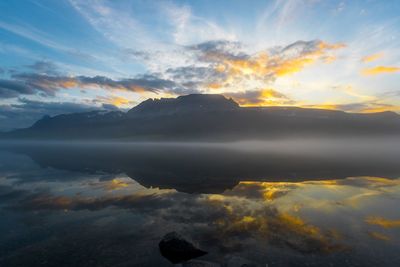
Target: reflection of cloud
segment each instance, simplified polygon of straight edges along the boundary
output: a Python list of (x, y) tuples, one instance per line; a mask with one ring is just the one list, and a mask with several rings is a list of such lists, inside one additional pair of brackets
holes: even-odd
[(375, 189), (379, 189), (387, 187), (399, 186), (400, 184), (400, 180), (396, 179), (390, 179), (379, 177), (363, 176), (365, 177), (351, 177), (344, 179), (340, 180), (336, 180), (335, 184), (342, 185), (348, 185), (352, 186), (368, 188)]
[(389, 241), (390, 239), (391, 238), (386, 235), (378, 232), (368, 232), (368, 235), (373, 238), (378, 240)]
[(281, 197), (287, 194), (292, 190), (297, 188), (302, 185), (300, 183), (272, 182), (261, 182), (243, 181), (245, 182), (240, 182), (237, 186), (230, 191), (227, 192), (227, 194), (232, 195), (236, 195), (248, 197), (252, 198), (256, 198), (268, 200), (273, 200), (277, 198)]
[[(261, 190), (261, 199), (256, 198), (250, 199), (244, 196), (248, 194), (242, 186), (226, 195), (189, 195), (178, 193), (172, 190), (159, 190), (153, 189), (142, 191), (132, 192), (121, 190), (110, 192), (106, 191), (123, 188), (128, 188), (128, 183), (120, 179), (113, 180), (103, 183), (107, 190), (100, 196), (87, 195), (83, 193), (76, 195), (55, 195), (47, 191), (40, 193), (33, 193), (14, 203), (12, 207), (25, 210), (57, 210), (61, 211), (100, 210), (110, 207), (117, 207), (123, 209), (134, 210), (136, 214), (140, 213), (152, 220), (158, 220), (162, 219), (173, 225), (191, 225), (193, 231), (201, 235), (200, 242), (207, 242), (207, 238), (211, 236), (219, 241), (209, 246), (224, 250), (236, 250), (243, 245), (254, 245), (255, 240), (264, 240), (273, 246), (289, 248), (300, 253), (326, 253), (343, 249), (341, 245), (337, 244), (339, 240), (329, 231), (323, 230), (287, 213), (281, 213), (273, 206), (263, 200), (264, 190), (256, 187), (259, 185), (249, 183), (245, 186), (253, 187), (254, 191)], [(233, 237), (237, 235), (241, 236), (239, 244)], [(265, 184), (260, 187), (265, 189)], [(93, 184), (94, 187), (100, 184)]]
[(363, 70), (362, 69), (362, 74), (367, 76), (374, 75), (392, 73), (399, 72), (400, 70), (400, 68), (399, 67), (391, 66), (375, 66), (377, 67), (367, 68)]
[[(324, 224), (314, 224), (300, 214), (307, 211), (326, 212), (354, 207), (350, 202), (352, 197), (375, 193), (398, 185), (399, 181), (375, 177), (357, 177), (340, 180), (293, 182), (256, 182), (250, 181), (240, 182), (236, 187), (221, 194), (188, 195), (171, 190), (147, 189), (124, 177), (118, 177), (113, 180), (84, 183), (90, 187), (81, 188), (81, 193), (77, 195), (69, 195), (59, 191), (47, 191), (26, 193), (7, 206), (27, 211), (34, 210), (65, 211), (103, 210), (110, 207), (134, 211), (135, 216), (142, 216), (152, 222), (162, 221), (163, 227), (170, 229), (181, 229), (197, 241), (200, 245), (215, 251), (238, 252), (258, 247), (262, 244), (282, 249), (288, 248), (294, 252), (305, 254), (312, 253), (320, 254), (341, 251), (348, 247), (342, 244), (344, 235), (338, 230)], [(376, 217), (368, 218), (368, 222), (385, 227), (398, 227), (399, 222)], [(384, 240), (386, 236), (372, 233), (371, 237)], [(300, 211), (297, 204), (300, 200), (303, 205)]]
[[(216, 236), (221, 240), (228, 240), (232, 236), (241, 236), (241, 241), (246, 238), (267, 240), (271, 245), (290, 248), (301, 253), (327, 253), (344, 249), (344, 247), (338, 244), (337, 236), (329, 231), (324, 231), (317, 227), (303, 221), (301, 218), (293, 216), (287, 213), (281, 213), (276, 210), (274, 206), (265, 205), (255, 201), (240, 201), (235, 197), (217, 197), (210, 196), (202, 200), (214, 207), (224, 207), (220, 211), (224, 213), (211, 222), (215, 228), (208, 235)], [(236, 244), (231, 244), (230, 247), (234, 248)]]
[(130, 184), (124, 181), (119, 179), (113, 179), (107, 183), (106, 188), (108, 190), (116, 190), (128, 187), (129, 185)]
[(395, 228), (400, 227), (400, 220), (390, 220), (382, 217), (374, 216), (369, 216), (371, 217), (367, 217), (365, 220), (368, 224), (382, 226), (380, 227), (387, 228)]

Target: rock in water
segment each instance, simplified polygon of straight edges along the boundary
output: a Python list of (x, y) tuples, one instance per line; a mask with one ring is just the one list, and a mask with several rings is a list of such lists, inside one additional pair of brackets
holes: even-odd
[(160, 254), (174, 264), (182, 263), (201, 256), (202, 256), (208, 253), (197, 248), (192, 244), (175, 232), (172, 232), (165, 235), (159, 244)]

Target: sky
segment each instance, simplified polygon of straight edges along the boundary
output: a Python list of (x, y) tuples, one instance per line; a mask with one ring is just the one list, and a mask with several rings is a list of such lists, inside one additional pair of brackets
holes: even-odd
[(42, 116), (102, 109), (109, 110), (126, 110), (149, 98), (173, 97), (194, 93), (222, 94), (235, 100), (242, 106), (291, 106), (334, 109), (350, 112), (363, 112), (400, 111), (400, 0), (333, 1), (312, 0), (230, 1), (200, 1), (88, 0), (17, 0), (13, 1), (0, 1), (0, 130), (7, 130), (29, 126)]

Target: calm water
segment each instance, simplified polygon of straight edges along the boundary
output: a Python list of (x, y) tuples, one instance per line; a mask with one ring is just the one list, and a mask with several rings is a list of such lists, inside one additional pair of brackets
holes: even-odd
[(1, 145), (0, 153), (0, 266), (173, 266), (158, 252), (158, 243), (165, 234), (172, 231), (178, 232), (209, 253), (200, 259), (221, 264), (240, 258), (250, 260), (259, 266), (352, 266), (400, 266), (400, 163), (400, 149), (392, 144), (329, 144), (325, 143), (315, 146), (310, 143), (288, 144), (244, 142), (237, 144), (75, 144), (47, 144)]

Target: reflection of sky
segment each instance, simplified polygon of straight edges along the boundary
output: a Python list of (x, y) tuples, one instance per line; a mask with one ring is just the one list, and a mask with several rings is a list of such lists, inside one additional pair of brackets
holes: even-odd
[[(400, 180), (374, 177), (350, 177), (346, 179), (302, 182), (258, 182), (244, 181), (220, 194), (187, 194), (171, 189), (145, 188), (124, 174), (112, 175), (101, 173), (84, 174), (39, 167), (23, 156), (10, 155), (0, 166), (0, 212), (2, 219), (0, 223), (0, 266), (35, 264), (66, 266), (86, 264), (90, 262), (94, 265), (119, 263), (144, 266), (159, 266), (167, 263), (158, 253), (157, 243), (165, 233), (175, 229), (209, 252), (207, 259), (220, 262), (229, 256), (238, 256), (271, 266), (281, 266), (285, 264), (306, 265), (322, 264), (373, 266), (382, 265), (397, 266), (399, 262), (397, 254), (400, 244), (400, 213), (398, 207), (400, 187)], [(16, 160), (20, 164), (9, 165)]]

